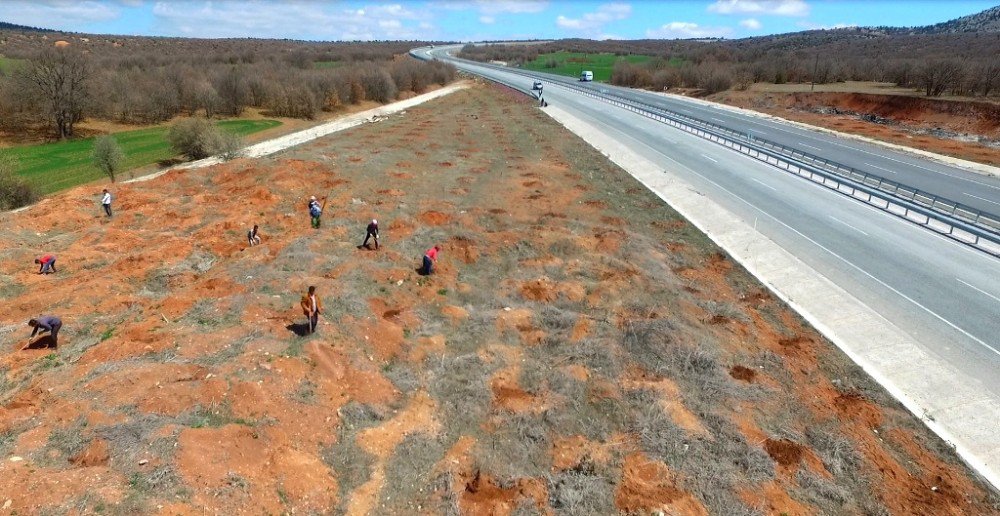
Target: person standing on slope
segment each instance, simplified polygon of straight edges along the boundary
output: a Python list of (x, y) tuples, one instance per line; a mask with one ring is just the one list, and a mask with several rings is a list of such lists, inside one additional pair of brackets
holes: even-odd
[(320, 204), (317, 200), (315, 196), (311, 196), (308, 207), (311, 218), (311, 224), (314, 229), (319, 229), (321, 222), (322, 208)]
[(53, 316), (42, 316), (28, 320), (28, 325), (34, 328), (29, 338), (29, 341), (25, 348), (31, 345), (31, 340), (36, 334), (40, 334), (47, 331), (50, 332), (52, 343), (54, 347), (58, 347), (58, 334), (62, 324), (61, 320), (57, 317)]
[(103, 194), (101, 202), (103, 208), (105, 212), (107, 217), (112, 217), (112, 210), (111, 206), (112, 200), (112, 196), (107, 189), (103, 189)]
[(372, 220), (367, 226), (366, 231), (366, 235), (363, 242), (362, 247), (368, 247), (368, 243), (370, 238), (374, 239), (375, 249), (378, 250), (379, 248), (379, 235), (378, 222), (376, 219), (372, 219)]
[(318, 317), (322, 310), (322, 304), (320, 299), (316, 294), (316, 286), (310, 286), (306, 295), (301, 298), (300, 305), (309, 322), (309, 334), (315, 333), (318, 322)]
[(439, 246), (435, 245), (435, 246), (426, 251), (425, 255), (423, 257), (423, 261), (421, 273), (423, 275), (428, 275), (432, 274), (433, 270), (433, 264), (437, 261), (438, 253), (440, 250)]
[(55, 266), (56, 260), (56, 256), (51, 254), (47, 254), (39, 258), (34, 259), (34, 263), (40, 265), (39, 274), (47, 274), (56, 272)]

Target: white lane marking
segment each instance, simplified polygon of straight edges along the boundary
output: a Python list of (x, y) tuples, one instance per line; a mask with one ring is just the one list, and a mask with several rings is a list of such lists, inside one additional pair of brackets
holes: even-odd
[(956, 278), (957, 281), (983, 294), (1000, 303), (1000, 298), (999, 298), (968, 283), (958, 278)]
[(819, 151), (823, 150), (821, 148), (810, 145), (804, 143), (800, 143), (801, 146)]
[(713, 162), (718, 162), (717, 160), (708, 156), (704, 154), (701, 154), (701, 156)]
[(765, 187), (770, 189), (774, 191), (777, 191), (777, 189), (755, 178), (749, 178), (752, 180), (760, 184)]
[(872, 164), (865, 162), (864, 165), (867, 166), (877, 169), (895, 174), (898, 173), (890, 169), (885, 168)]
[[(894, 224), (912, 229), (916, 223), (880, 209), (857, 199), (848, 198), (842, 195), (838, 195), (833, 197), (844, 203), (850, 203), (851, 206), (860, 207), (885, 220), (890, 224)], [(582, 109), (578, 112), (582, 117), (587, 118), (596, 126), (603, 127), (616, 132), (627, 138), (676, 163), (690, 171), (691, 169), (656, 148), (617, 128), (609, 125), (607, 118), (600, 118), (584, 113)], [(928, 230), (923, 233), (948, 243), (952, 249), (959, 249), (978, 259), (985, 258), (983, 252), (958, 242), (933, 230)], [(681, 131), (680, 136), (687, 138), (695, 145), (702, 145), (704, 141), (696, 136)], [(823, 192), (829, 192), (829, 188), (811, 181), (804, 182)], [(771, 167), (760, 162), (752, 157), (740, 154), (744, 158), (755, 165)], [(657, 123), (646, 118), (636, 114), (640, 121), (655, 125)], [(634, 122), (617, 119), (621, 122), (627, 124), (631, 127), (636, 127)]]
[(730, 195), (790, 230), (864, 275), (933, 316), (1000, 357), (1000, 350), (993, 348), (983, 341), (917, 301), (881, 280), (850, 261), (799, 231), (762, 209), (754, 205), (722, 186), (694, 170), (689, 169), (691, 173), (699, 176), (726, 192)]
[(829, 215), (830, 218), (866, 236), (870, 236), (868, 233), (858, 228), (839, 219), (831, 215)]
[(962, 194), (984, 201), (994, 204), (1000, 205), (1000, 202), (993, 201), (982, 197), (967, 193), (962, 192), (964, 193)]
[(726, 121), (722, 119), (715, 117), (709, 117), (713, 120), (717, 120), (716, 121), (725, 123)]
[[(893, 287), (806, 235), (762, 209), (737, 195), (731, 191), (659, 150), (616, 128), (608, 126), (605, 122), (604, 126), (615, 131), (660, 155), (724, 191), (740, 202), (759, 212), (828, 253), (852, 268), (863, 274), (892, 292), (921, 309), (1000, 357), (1000, 350), (991, 347), (987, 343)], [(596, 122), (601, 122), (597, 118), (590, 117)], [(863, 202), (858, 204), (865, 206)], [(876, 212), (875, 208), (869, 207)], [(819, 189), (823, 187), (816, 185)], [(882, 215), (891, 216), (884, 213)]]

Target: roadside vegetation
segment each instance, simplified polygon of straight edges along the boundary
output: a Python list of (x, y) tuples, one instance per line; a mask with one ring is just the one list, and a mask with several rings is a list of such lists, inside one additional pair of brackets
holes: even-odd
[[(119, 173), (154, 163), (167, 163), (178, 154), (191, 158), (221, 152), (231, 156), (241, 137), (279, 124), (273, 120), (238, 120), (250, 109), (268, 116), (310, 120), (363, 102), (387, 103), (451, 82), (457, 74), (453, 66), (401, 57), (417, 42), (326, 43), (268, 40), (214, 40), (211, 45), (192, 39), (131, 37), (70, 34), (4, 25), (0, 30), (4, 51), (0, 63), (0, 155), (12, 158), (14, 170), (0, 186), (16, 184), (19, 192), (25, 184), (40, 196), (99, 178), (102, 174), (93, 159), (93, 138), (105, 132), (99, 129), (80, 132), (80, 121), (91, 120), (144, 128), (113, 134), (124, 156), (114, 171)], [(172, 149), (163, 122), (183, 118), (232, 119), (216, 123), (221, 132), (202, 130), (200, 136)], [(0, 192), (7, 199), (28, 198), (12, 192)]]
[[(0, 158), (17, 162), (15, 176), (24, 180), (41, 195), (45, 195), (106, 177), (93, 160), (95, 138), (82, 138), (63, 141), (6, 148), (0, 148)], [(169, 161), (186, 151), (182, 149), (175, 151), (167, 137), (170, 128), (166, 125), (151, 128), (114, 133), (114, 137), (124, 156), (116, 171), (125, 171), (148, 165)], [(223, 133), (235, 136), (245, 136), (281, 125), (277, 120), (227, 120), (212, 123)]]

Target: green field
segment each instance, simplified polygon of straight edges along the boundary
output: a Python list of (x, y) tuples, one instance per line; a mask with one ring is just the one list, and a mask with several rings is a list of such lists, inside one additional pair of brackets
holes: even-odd
[(0, 72), (8, 73), (19, 63), (23, 60), (8, 58), (0, 55)]
[[(523, 68), (574, 77), (579, 77), (582, 71), (587, 70), (594, 72), (594, 81), (609, 82), (614, 63), (621, 59), (633, 64), (640, 64), (649, 61), (653, 57), (645, 55), (633, 55), (621, 56), (605, 53), (596, 53), (555, 52), (540, 55), (535, 60), (524, 64)], [(553, 68), (545, 66), (552, 60), (556, 61), (557, 66)]]
[[(94, 137), (67, 141), (0, 149), (0, 157), (12, 156), (18, 161), (17, 174), (25, 178), (43, 194), (47, 194), (106, 177), (93, 165), (91, 157)], [(119, 132), (114, 134), (125, 155), (122, 178), (127, 177), (127, 170), (167, 160), (175, 156), (166, 139), (167, 125), (139, 130)], [(281, 125), (277, 120), (229, 120), (216, 123), (223, 131), (243, 136)]]

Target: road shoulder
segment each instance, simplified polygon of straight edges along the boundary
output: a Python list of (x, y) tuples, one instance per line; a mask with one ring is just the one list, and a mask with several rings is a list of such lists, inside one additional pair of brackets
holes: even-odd
[(642, 157), (593, 126), (558, 108), (549, 106), (545, 112), (625, 170), (689, 220), (844, 352), (940, 437), (954, 446), (958, 454), (976, 471), (995, 487), (1000, 487), (1000, 434), (992, 430), (1000, 419), (1000, 400), (988, 396), (956, 368), (940, 362), (927, 352), (919, 342), (818, 272), (674, 175)]

